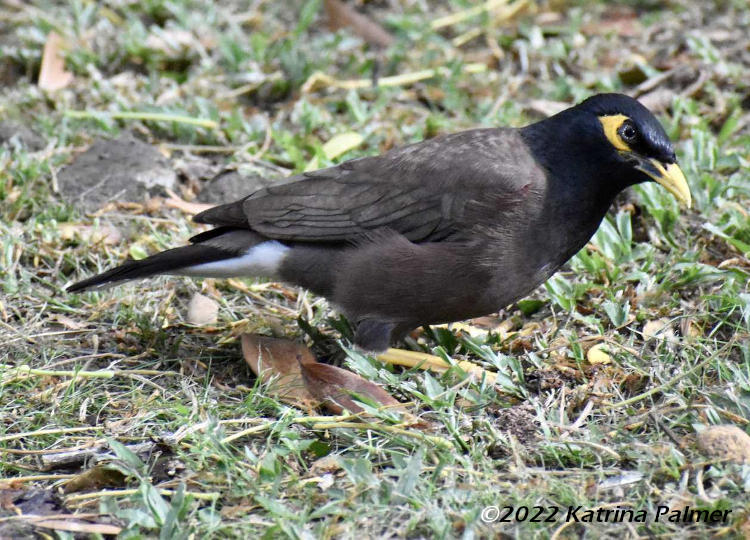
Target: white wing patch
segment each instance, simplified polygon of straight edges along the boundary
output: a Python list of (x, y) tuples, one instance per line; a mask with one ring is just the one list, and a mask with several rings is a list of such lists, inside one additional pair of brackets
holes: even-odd
[(215, 277), (220, 278), (250, 276), (276, 278), (280, 265), (290, 248), (275, 240), (271, 240), (256, 245), (248, 249), (243, 255), (214, 262), (200, 264), (180, 269), (177, 274), (198, 277)]

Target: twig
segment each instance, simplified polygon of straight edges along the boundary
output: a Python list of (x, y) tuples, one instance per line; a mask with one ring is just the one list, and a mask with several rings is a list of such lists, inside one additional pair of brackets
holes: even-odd
[(26, 365), (16, 366), (5, 364), (0, 364), (0, 370), (15, 371), (17, 376), (29, 376), (33, 375), (40, 376), (63, 377), (101, 378), (110, 379), (119, 376), (141, 376), (176, 375), (176, 372), (155, 370), (98, 370), (94, 371), (54, 370), (36, 369)]
[(112, 112), (104, 111), (84, 111), (68, 110), (63, 114), (68, 117), (82, 119), (95, 119), (105, 117), (116, 119), (159, 121), (179, 123), (214, 129), (218, 128), (218, 123), (213, 120), (166, 113), (160, 113), (129, 111)]
[[(307, 93), (311, 92), (319, 85), (348, 90), (367, 88), (373, 86), (372, 79), (357, 79), (345, 80), (337, 79), (319, 71), (311, 75), (302, 87), (302, 92)], [(402, 86), (411, 84), (438, 76), (448, 76), (451, 72), (446, 66), (433, 69), (429, 69), (380, 78), (377, 83), (377, 87), (381, 87)], [(469, 74), (487, 72), (487, 66), (482, 63), (471, 63), (463, 66), (463, 72)]]
[(0, 489), (3, 482), (14, 483), (20, 483), (42, 481), (47, 481), (69, 479), (73, 478), (78, 475), (72, 474), (49, 474), (45, 475), (34, 475), (24, 476), (9, 478), (0, 481)]
[[(65, 502), (69, 503), (109, 497), (113, 497), (128, 496), (137, 494), (141, 491), (138, 489), (125, 489), (123, 490), (106, 490), (95, 492), (75, 494), (65, 497)], [(186, 491), (185, 496), (191, 496), (199, 500), (214, 500), (219, 498), (221, 494), (217, 492), (190, 492)], [(161, 495), (170, 496), (175, 494), (176, 490), (166, 489), (159, 489), (158, 491)]]
[(496, 373), (488, 371), (477, 365), (468, 361), (458, 361), (453, 365), (437, 356), (429, 354), (392, 348), (389, 348), (386, 352), (376, 357), (381, 362), (394, 365), (401, 365), (406, 367), (443, 372), (451, 368), (455, 365), (470, 375), (474, 376), (480, 380), (483, 378), (490, 384), (494, 384), (497, 377)]
[[(358, 417), (360, 413), (355, 414), (350, 414), (334, 416), (311, 416), (295, 417), (290, 420), (290, 423), (305, 423), (328, 422), (335, 422), (343, 420), (350, 420)], [(283, 418), (271, 420), (260, 425), (245, 429), (224, 438), (221, 442), (226, 444), (242, 437), (269, 429), (283, 420)]]
[(106, 514), (95, 512), (90, 513), (62, 514), (49, 514), (43, 515), (27, 514), (15, 515), (4, 517), (0, 517), (0, 523), (12, 521), (31, 521), (57, 519), (73, 518), (80, 519), (88, 519), (101, 516)]
[(231, 154), (241, 150), (244, 146), (238, 146), (226, 145), (228, 146), (210, 145), (182, 144), (166, 143), (162, 143), (158, 146), (167, 150), (187, 152), (200, 154), (201, 153), (222, 153)]
[(431, 442), (436, 445), (446, 448), (453, 448), (453, 443), (439, 437), (427, 435), (420, 432), (415, 432), (394, 426), (383, 425), (363, 422), (328, 422), (313, 424), (312, 429), (354, 428), (355, 429), (362, 429), (380, 431), (396, 435), (405, 436)]
[(0, 442), (3, 442), (20, 439), (27, 437), (58, 434), (65, 434), (89, 431), (98, 431), (103, 429), (99, 426), (87, 426), (85, 427), (59, 428), (44, 429), (35, 431), (17, 433), (0, 437)]
[(507, 0), (488, 0), (481, 5), (456, 12), (450, 14), (439, 18), (431, 22), (430, 27), (434, 30), (457, 24), (507, 4)]

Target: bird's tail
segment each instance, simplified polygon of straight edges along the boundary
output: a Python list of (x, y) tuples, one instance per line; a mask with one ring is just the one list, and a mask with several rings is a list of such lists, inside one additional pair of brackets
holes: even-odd
[(148, 277), (160, 274), (185, 275), (203, 277), (261, 276), (275, 277), (284, 254), (289, 248), (281, 243), (270, 240), (252, 231), (221, 227), (198, 235), (190, 239), (193, 244), (164, 251), (141, 260), (130, 260), (119, 266), (97, 275), (66, 287), (68, 292), (78, 292), (93, 288), (98, 288), (126, 281)]

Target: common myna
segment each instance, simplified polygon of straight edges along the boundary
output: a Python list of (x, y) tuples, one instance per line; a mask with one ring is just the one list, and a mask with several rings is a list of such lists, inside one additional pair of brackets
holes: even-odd
[(545, 281), (591, 239), (616, 195), (630, 185), (655, 180), (689, 208), (691, 194), (665, 131), (653, 115), (633, 98), (617, 94), (600, 94), (551, 117), (522, 128), (471, 129), (394, 149), (382, 155), (355, 159), (333, 167), (293, 177), (289, 183), (261, 189), (236, 202), (218, 206), (196, 215), (194, 221), (216, 227), (190, 238), (190, 244), (125, 264), (67, 287), (69, 291), (80, 291), (102, 285), (160, 274), (208, 277), (264, 276), (302, 286), (333, 301), (356, 326), (355, 345), (379, 352), (417, 326), (454, 321), (487, 315), (519, 299)]

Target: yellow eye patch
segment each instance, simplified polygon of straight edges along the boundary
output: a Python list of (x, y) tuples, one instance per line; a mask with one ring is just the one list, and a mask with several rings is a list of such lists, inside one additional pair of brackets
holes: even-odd
[(620, 114), (613, 115), (607, 115), (598, 117), (602, 125), (606, 137), (615, 148), (620, 151), (633, 151), (628, 144), (624, 142), (618, 131), (625, 121), (630, 120), (627, 116)]

